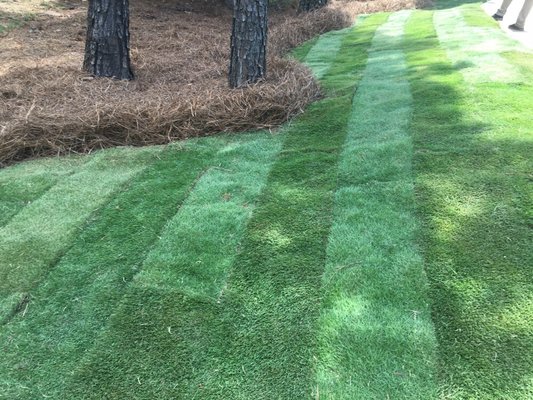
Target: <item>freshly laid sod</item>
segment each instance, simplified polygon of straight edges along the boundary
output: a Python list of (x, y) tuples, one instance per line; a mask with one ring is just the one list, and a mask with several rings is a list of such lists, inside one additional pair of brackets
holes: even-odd
[[(42, 285), (32, 295), (31, 307), (23, 318), (16, 318), (5, 329), (1, 338), (7, 342), (16, 338), (19, 346), (24, 346), (32, 358), (21, 358), (17, 348), (5, 350), (4, 363), (0, 364), (0, 376), (11, 378), (20, 385), (12, 384), (2, 391), (13, 396), (31, 381), (35, 383), (22, 392), (24, 396), (37, 397), (41, 394), (58, 396), (65, 383), (65, 379), (104, 329), (108, 318), (117, 309), (117, 305), (128, 290), (128, 284), (139, 271), (152, 262), (158, 249), (166, 245), (165, 235), (172, 235), (173, 215), (181, 215), (195, 205), (186, 203), (202, 202), (203, 206), (186, 225), (194, 230), (198, 223), (210, 223), (211, 237), (208, 229), (204, 229), (202, 237), (192, 236), (205, 246), (195, 255), (206, 257), (210, 242), (212, 248), (225, 244), (230, 239), (218, 233), (220, 222), (212, 218), (212, 208), (222, 203), (234, 202), (239, 214), (249, 215), (254, 196), (261, 187), (261, 178), (269, 169), (269, 161), (279, 148), (279, 139), (257, 134), (240, 136), (233, 139), (211, 139), (180, 149), (173, 147), (161, 153), (159, 159), (133, 181), (128, 189), (113, 199), (84, 231), (48, 277), (46, 285)], [(221, 171), (223, 179), (213, 180), (208, 171)], [(147, 255), (147, 249), (159, 238), (158, 245)], [(179, 259), (167, 260), (172, 265), (179, 264)], [(198, 266), (198, 259), (192, 259), (190, 265)], [(185, 243), (187, 238), (178, 238), (178, 243)], [(229, 223), (231, 229), (235, 223), (234, 217)], [(237, 200), (227, 198), (231, 193)]]
[[(77, 369), (65, 393), (67, 397), (84, 396), (94, 398), (148, 397), (155, 392), (162, 397), (230, 399), (269, 398), (308, 398), (314, 389), (313, 353), (326, 241), (329, 232), (339, 153), (346, 134), (351, 96), (343, 95), (323, 100), (310, 108), (305, 115), (286, 130), (286, 138), (247, 228), (242, 244), (220, 293), (213, 298), (211, 290), (192, 290), (178, 280), (165, 280), (165, 285), (153, 285), (160, 272), (153, 276), (149, 268), (141, 273), (111, 322), (110, 328)], [(342, 41), (348, 48), (341, 48), (333, 64), (352, 64), (353, 54), (365, 54), (364, 48), (355, 53), (351, 41)], [(370, 36), (384, 16), (366, 19), (360, 28)], [(203, 248), (196, 248), (189, 256), (190, 272), (201, 268), (193, 262), (202, 255)], [(204, 287), (210, 283), (207, 275), (203, 276), (197, 272), (192, 287)]]
[(533, 194), (530, 183), (532, 164), (533, 60), (505, 36), (473, 1), (436, 1), (436, 11), (410, 11), (362, 16), (354, 27), (314, 39), (294, 52), (318, 76), (326, 96), (277, 133), (259, 132), (191, 140), (164, 147), (112, 149), (91, 155), (33, 161), (0, 170), (0, 399), (414, 399), (530, 399), (533, 395), (533, 293), (531, 225)]

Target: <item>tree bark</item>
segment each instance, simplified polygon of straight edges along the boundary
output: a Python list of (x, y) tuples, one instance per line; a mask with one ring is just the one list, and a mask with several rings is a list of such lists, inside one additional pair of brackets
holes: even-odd
[(235, 88), (247, 84), (256, 82), (265, 76), (266, 72), (267, 17), (267, 10), (268, 0), (236, 0), (234, 10), (233, 23), (231, 41), (231, 53), (229, 73), (229, 81), (230, 87)]
[(87, 26), (87, 34), (83, 69), (94, 76), (101, 77), (111, 77), (126, 80), (134, 79), (130, 64), (129, 41), (129, 0), (90, 0), (88, 9)]
[(327, 4), (327, 0), (299, 0), (299, 4), (298, 11), (301, 12), (308, 12), (322, 7), (326, 5)]

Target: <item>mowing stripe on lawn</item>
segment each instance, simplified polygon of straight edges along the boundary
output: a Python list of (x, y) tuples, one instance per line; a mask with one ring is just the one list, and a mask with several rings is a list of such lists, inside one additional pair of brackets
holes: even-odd
[(117, 149), (96, 154), (91, 161), (82, 166), (78, 173), (70, 176), (50, 189), (40, 198), (20, 211), (9, 223), (0, 229), (0, 252), (3, 256), (0, 260), (0, 322), (27, 304), (27, 292), (37, 284), (57, 261), (89, 216), (106, 202), (112, 194), (126, 183), (152, 161), (158, 149), (144, 150), (131, 150)]
[(60, 158), (51, 158), (26, 162), (8, 168), (0, 169), (0, 227), (6, 225), (11, 219), (15, 215), (26, 206), (40, 197), (63, 177), (71, 174), (83, 163), (85, 159), (81, 157), (64, 157)]
[[(415, 147), (414, 163), (419, 212), (425, 223), (420, 240), (425, 249), (426, 268), (430, 284), (433, 314), (438, 342), (441, 398), (454, 399), (530, 399), (533, 392), (531, 376), (533, 331), (530, 321), (533, 308), (531, 212), (532, 188), (528, 177), (532, 169), (533, 137), (530, 121), (533, 102), (531, 80), (514, 85), (493, 82), (472, 85), (453, 67), (439, 43), (433, 26), (431, 13), (421, 12), (413, 16), (406, 30), (406, 50), (414, 99), (413, 130)], [(515, 59), (525, 69), (520, 73), (532, 73), (533, 63), (529, 54), (514, 54)]]
[[(310, 107), (309, 111), (287, 128), (286, 137), (282, 150), (274, 164), (257, 206), (247, 227), (241, 251), (234, 262), (227, 286), (219, 298), (185, 295), (179, 281), (172, 286), (142, 285), (142, 281), (136, 282), (126, 297), (119, 317), (113, 319), (106, 336), (87, 360), (80, 364), (65, 396), (75, 398), (187, 398), (240, 399), (305, 398), (311, 395), (314, 378), (312, 367), (315, 325), (319, 305), (320, 283), (331, 216), (332, 194), (335, 187), (338, 155), (345, 136), (351, 96), (326, 99)], [(352, 63), (354, 56), (365, 56), (366, 48), (351, 47), (340, 50), (336, 63)], [(360, 34), (367, 37), (376, 27), (370, 23)]]
[(522, 78), (518, 69), (499, 54), (499, 52), (515, 50), (521, 46), (509, 38), (498, 28), (475, 27), (467, 24), (464, 19), (460, 8), (453, 8), (448, 10), (436, 11), (434, 15), (434, 23), (438, 36), (440, 44), (447, 52), (448, 56), (453, 62), (455, 68), (459, 69), (464, 76), (466, 81), (475, 83), (482, 82), (517, 82)]
[(428, 305), (427, 283), (420, 254), (415, 242), (418, 226), (414, 211), (414, 192), (411, 168), (412, 144), (407, 130), (410, 122), (412, 97), (407, 79), (407, 66), (401, 49), (404, 25), (412, 12), (402, 11), (391, 15), (388, 21), (378, 29), (373, 41), (363, 78), (355, 96), (348, 134), (339, 167), (339, 184), (335, 199), (334, 221), (329, 239), (326, 267), (323, 278), (323, 306), (320, 319), (319, 350), (317, 366), (318, 396), (329, 399), (430, 399), (436, 396), (434, 373), (436, 341)]
[(212, 161), (217, 149), (223, 146), (225, 139), (216, 138), (199, 141), (177, 150), (175, 145), (162, 152), (158, 160), (135, 178), (127, 190), (120, 193), (106, 205), (75, 241), (69, 250), (49, 274), (46, 281), (31, 293), (31, 300), (26, 314), (17, 316), (3, 328), (0, 334), (0, 346), (3, 356), (0, 360), (0, 398), (34, 398), (46, 396), (58, 397), (58, 392), (65, 386), (65, 381), (82, 356), (86, 353), (102, 329), (106, 326), (108, 317), (116, 308), (133, 276), (137, 273), (152, 244), (157, 241), (163, 227), (179, 208), (198, 178)]

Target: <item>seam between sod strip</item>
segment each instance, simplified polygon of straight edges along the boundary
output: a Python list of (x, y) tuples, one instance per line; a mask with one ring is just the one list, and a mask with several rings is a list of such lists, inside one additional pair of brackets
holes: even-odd
[(304, 63), (310, 68), (317, 79), (322, 79), (331, 66), (332, 62), (331, 61), (338, 53), (342, 44), (343, 39), (347, 31), (354, 28), (348, 28), (328, 33), (320, 36), (316, 43), (311, 48), (305, 58)]
[[(32, 300), (32, 293), (47, 280), (48, 275), (56, 268), (63, 258), (72, 248), (75, 244), (79, 235), (82, 235), (84, 230), (91, 226), (94, 221), (98, 219), (101, 212), (110, 203), (114, 200), (113, 195), (122, 192), (128, 191), (135, 180), (135, 175), (141, 175), (143, 170), (148, 167), (145, 165), (139, 169), (127, 180), (117, 185), (109, 195), (102, 205), (90, 212), (83, 223), (76, 228), (80, 233), (76, 237), (72, 237), (72, 241), (59, 251), (54, 258), (49, 264), (48, 268), (41, 274), (39, 281), (35, 282), (32, 286), (27, 288), (19, 302), (8, 316), (0, 321), (0, 326), (8, 323), (18, 314), (22, 311), (24, 318), (29, 305)], [(35, 201), (42, 197), (61, 182), (57, 182), (56, 184), (52, 185), (40, 196)], [(66, 175), (65, 179), (77, 173), (74, 171)], [(20, 293), (15, 293), (17, 297)]]
[[(23, 209), (29, 205), (25, 204), (23, 205), (15, 205), (11, 211), (11, 215), (8, 215), (6, 219), (5, 214), (0, 221), (0, 229), (9, 224), (11, 220), (16, 217), (16, 215), (20, 213)], [(30, 204), (35, 201), (42, 197), (56, 185), (58, 181), (52, 183), (38, 193), (32, 199), (28, 201)], [(73, 171), (69, 174), (64, 175), (67, 177), (75, 173)], [(13, 203), (15, 202), (10, 202)]]
[(335, 399), (354, 399), (393, 398), (398, 399), (433, 398), (436, 392), (433, 374), (436, 343), (428, 306), (427, 285), (421, 257), (414, 241), (417, 225), (413, 208), (412, 144), (408, 130), (411, 114), (411, 97), (404, 54), (401, 49), (404, 27), (411, 11), (394, 13), (376, 32), (361, 83), (355, 95), (351, 121), (339, 168), (339, 183), (335, 199), (334, 221), (329, 238), (326, 267), (323, 278), (323, 308), (320, 319), (319, 352), (317, 363), (317, 387), (315, 395)]

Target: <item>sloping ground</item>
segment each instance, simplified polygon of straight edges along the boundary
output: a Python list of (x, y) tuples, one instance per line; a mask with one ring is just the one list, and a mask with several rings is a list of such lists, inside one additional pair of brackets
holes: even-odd
[(408, 12), (361, 17), (355, 27), (323, 36), (296, 51), (316, 73), (328, 95), (276, 135), (262, 132), (185, 141), (164, 147), (110, 149), (90, 156), (49, 159), (20, 164), (0, 171), (0, 398), (137, 399), (170, 398), (195, 399), (473, 399), (529, 399), (532, 393), (532, 333), (531, 187), (532, 130), (530, 124), (533, 65), (530, 56), (504, 37), (477, 6)]

